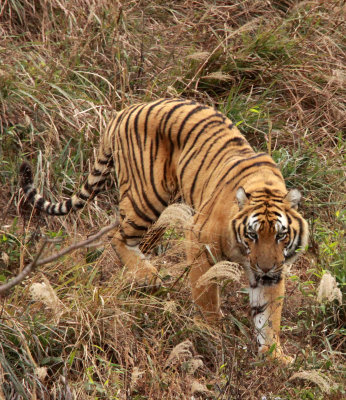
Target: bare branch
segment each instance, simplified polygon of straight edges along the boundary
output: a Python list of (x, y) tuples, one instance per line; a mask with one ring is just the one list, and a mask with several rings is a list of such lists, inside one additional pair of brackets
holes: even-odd
[(48, 257), (40, 259), (40, 257), (48, 241), (44, 241), (33, 261), (26, 266), (17, 276), (8, 282), (0, 286), (0, 296), (5, 294), (5, 292), (22, 282), (28, 274), (30, 274), (37, 267), (51, 262), (56, 260), (61, 257), (79, 248), (86, 246), (94, 241), (98, 239), (105, 234), (119, 226), (119, 220), (117, 219), (113, 224), (108, 225), (95, 234), (90, 236), (89, 238), (83, 241), (73, 243), (73, 244)]

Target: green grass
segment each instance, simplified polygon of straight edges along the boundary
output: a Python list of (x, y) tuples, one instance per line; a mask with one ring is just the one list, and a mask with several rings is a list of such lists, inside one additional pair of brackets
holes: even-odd
[[(234, 121), (256, 149), (270, 152), (282, 171), (289, 188), (296, 187), (303, 193), (302, 211), (309, 221), (311, 233), (308, 253), (294, 266), (288, 282), (282, 334), (287, 352), (298, 356), (293, 366), (284, 368), (257, 360), (246, 294), (239, 285), (226, 281), (222, 286), (225, 321), (222, 327), (213, 328), (194, 318), (195, 313), (190, 294), (180, 237), (173, 230), (166, 233), (153, 260), (167, 273), (166, 287), (152, 294), (133, 290), (123, 279), (123, 270), (109, 244), (78, 251), (38, 270), (3, 299), (0, 323), (0, 397), (9, 398), (15, 392), (24, 399), (43, 394), (53, 399), (65, 398), (68, 390), (75, 399), (174, 399), (191, 397), (192, 380), (197, 380), (209, 389), (214, 399), (326, 399), (340, 400), (345, 394), (342, 366), (345, 312), (341, 305), (316, 303), (316, 291), (323, 272), (330, 271), (345, 294), (345, 261), (344, 98), (344, 50), (343, 4), (340, 0), (302, 2), (291, 0), (263, 2), (245, 0), (237, 3), (205, 1), (197, 6), (187, 1), (113, 2), (106, 0), (96, 2), (52, 1), (11, 0), (0, 6), (0, 208), (0, 280), (4, 281), (17, 274), (36, 254), (43, 236), (63, 239), (48, 246), (47, 253), (85, 237), (108, 223), (114, 213), (116, 189), (104, 194), (82, 214), (54, 219), (24, 211), (18, 214), (18, 166), (24, 158), (33, 163), (36, 183), (50, 199), (71, 195), (89, 170), (94, 148), (112, 113), (138, 101), (147, 101), (161, 97), (181, 96), (214, 105)], [(173, 347), (187, 339), (192, 341), (192, 357), (202, 360), (204, 365), (189, 375), (189, 359), (168, 368), (165, 364)], [(47, 279), (63, 305), (59, 312), (31, 295), (30, 287)], [(336, 386), (328, 395), (313, 381), (288, 379), (299, 370), (316, 370), (332, 379)], [(39, 379), (36, 367), (47, 367), (47, 377)]]

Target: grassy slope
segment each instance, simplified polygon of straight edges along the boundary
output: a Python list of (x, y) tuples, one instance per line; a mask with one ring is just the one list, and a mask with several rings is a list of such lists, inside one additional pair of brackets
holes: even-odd
[[(25, 284), (17, 287), (3, 302), (0, 324), (0, 377), (5, 398), (16, 392), (24, 398), (41, 398), (189, 399), (196, 381), (208, 387), (200, 391), (201, 398), (236, 399), (280, 398), (299, 399), (342, 398), (343, 310), (335, 305), (318, 306), (314, 299), (319, 278), (325, 269), (331, 270), (341, 284), (345, 284), (343, 237), (344, 143), (341, 135), (345, 125), (344, 88), (343, 5), (342, 1), (289, 1), (242, 1), (230, 6), (224, 1), (106, 1), (42, 1), (10, 0), (0, 7), (0, 176), (1, 184), (0, 279), (5, 280), (16, 274), (38, 250), (41, 234), (62, 239), (65, 246), (74, 238), (83, 238), (110, 221), (116, 192), (112, 189), (81, 215), (51, 220), (41, 215), (17, 214), (18, 195), (17, 168), (23, 157), (34, 162), (37, 181), (49, 196), (69, 195), (82, 181), (100, 134), (112, 112), (135, 102), (167, 96), (182, 96), (214, 104), (238, 123), (255, 148), (269, 150), (282, 169), (289, 187), (297, 187), (305, 194), (304, 213), (310, 221), (312, 232), (310, 251), (293, 269), (288, 283), (287, 300), (283, 318), (283, 338), (287, 352), (298, 355), (293, 367), (283, 368), (257, 360), (246, 296), (237, 284), (223, 283), (225, 321), (222, 327), (212, 328), (195, 319), (187, 283), (181, 239), (170, 231), (154, 260), (170, 275), (166, 287), (153, 294), (141, 293), (126, 285), (122, 278), (122, 270), (110, 246), (79, 251), (37, 271)], [(340, 387), (328, 396), (316, 383), (307, 380), (288, 380), (299, 369), (317, 370), (326, 377), (331, 377)], [(60, 301), (33, 300), (29, 286), (42, 280), (53, 287)], [(164, 367), (172, 348), (187, 339), (191, 340), (181, 360)], [(39, 378), (37, 367), (46, 367), (47, 376)], [(47, 253), (62, 245), (52, 243)]]

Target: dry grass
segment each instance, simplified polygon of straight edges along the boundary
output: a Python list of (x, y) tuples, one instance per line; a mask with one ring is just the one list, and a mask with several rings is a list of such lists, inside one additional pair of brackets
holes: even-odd
[(304, 371), (298, 372), (294, 374), (291, 376), (290, 380), (299, 379), (308, 380), (314, 383), (320, 387), (323, 393), (325, 393), (329, 395), (332, 393), (333, 388), (335, 388), (335, 383), (328, 377), (322, 374), (320, 374), (316, 371), (312, 370), (313, 371)]
[(325, 272), (327, 273), (323, 274), (322, 278), (319, 284), (317, 294), (317, 300), (322, 303), (324, 301), (332, 302), (336, 299), (339, 304), (342, 304), (342, 293), (340, 289), (338, 287), (335, 277), (333, 277), (329, 272)]
[(197, 282), (197, 287), (203, 286), (212, 282), (219, 281), (231, 280), (233, 281), (240, 282), (240, 279), (243, 273), (242, 269), (240, 265), (236, 263), (225, 261), (221, 261), (212, 266), (206, 273), (201, 276)]
[(163, 211), (158, 219), (155, 224), (158, 227), (163, 227), (167, 228), (171, 227), (179, 229), (183, 231), (191, 228), (193, 211), (188, 205), (175, 203), (170, 205)]
[[(344, 24), (345, 6), (342, 1), (248, 0), (238, 2), (185, 0), (179, 1), (43, 0), (8, 0), (0, 4), (0, 207), (0, 279), (5, 280), (18, 272), (35, 254), (41, 243), (41, 235), (61, 239), (61, 243), (51, 244), (50, 252), (93, 233), (112, 219), (117, 193), (113, 186), (82, 213), (64, 218), (51, 219), (30, 210), (18, 212), (17, 168), (24, 157), (35, 165), (36, 181), (50, 199), (70, 195), (89, 169), (94, 147), (112, 112), (132, 103), (167, 96), (183, 96), (215, 105), (233, 119), (257, 149), (270, 149), (283, 172), (289, 187), (298, 187), (305, 195), (304, 213), (310, 219), (312, 234), (310, 252), (293, 267), (287, 285), (286, 305), (283, 317), (283, 344), (288, 353), (297, 355), (295, 365), (285, 368), (258, 360), (248, 310), (247, 293), (228, 274), (227, 268), (212, 269), (221, 286), (225, 318), (219, 326), (210, 326), (203, 321), (191, 301), (181, 228), (188, 219), (189, 210), (169, 209), (164, 224), (173, 219), (177, 222), (167, 230), (151, 257), (164, 277), (164, 286), (151, 293), (136, 290), (122, 279), (124, 271), (106, 239), (95, 248), (80, 250), (42, 269), (2, 300), (0, 327), (0, 397), (7, 399), (188, 399), (196, 398), (225, 399), (341, 399), (344, 394), (342, 374), (345, 312), (336, 302), (322, 305), (315, 302), (318, 282), (326, 269), (337, 278), (340, 290), (344, 291), (344, 187), (345, 71)], [(329, 389), (310, 378), (316, 369), (322, 377), (334, 376)], [(311, 371), (303, 377), (300, 370)]]

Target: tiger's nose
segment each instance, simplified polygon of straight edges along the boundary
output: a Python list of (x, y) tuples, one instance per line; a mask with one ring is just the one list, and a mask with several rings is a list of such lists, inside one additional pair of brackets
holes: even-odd
[(267, 273), (276, 268), (276, 264), (272, 265), (274, 264), (264, 264), (258, 265), (260, 264), (256, 263), (256, 266), (258, 270), (263, 272), (266, 273)]

